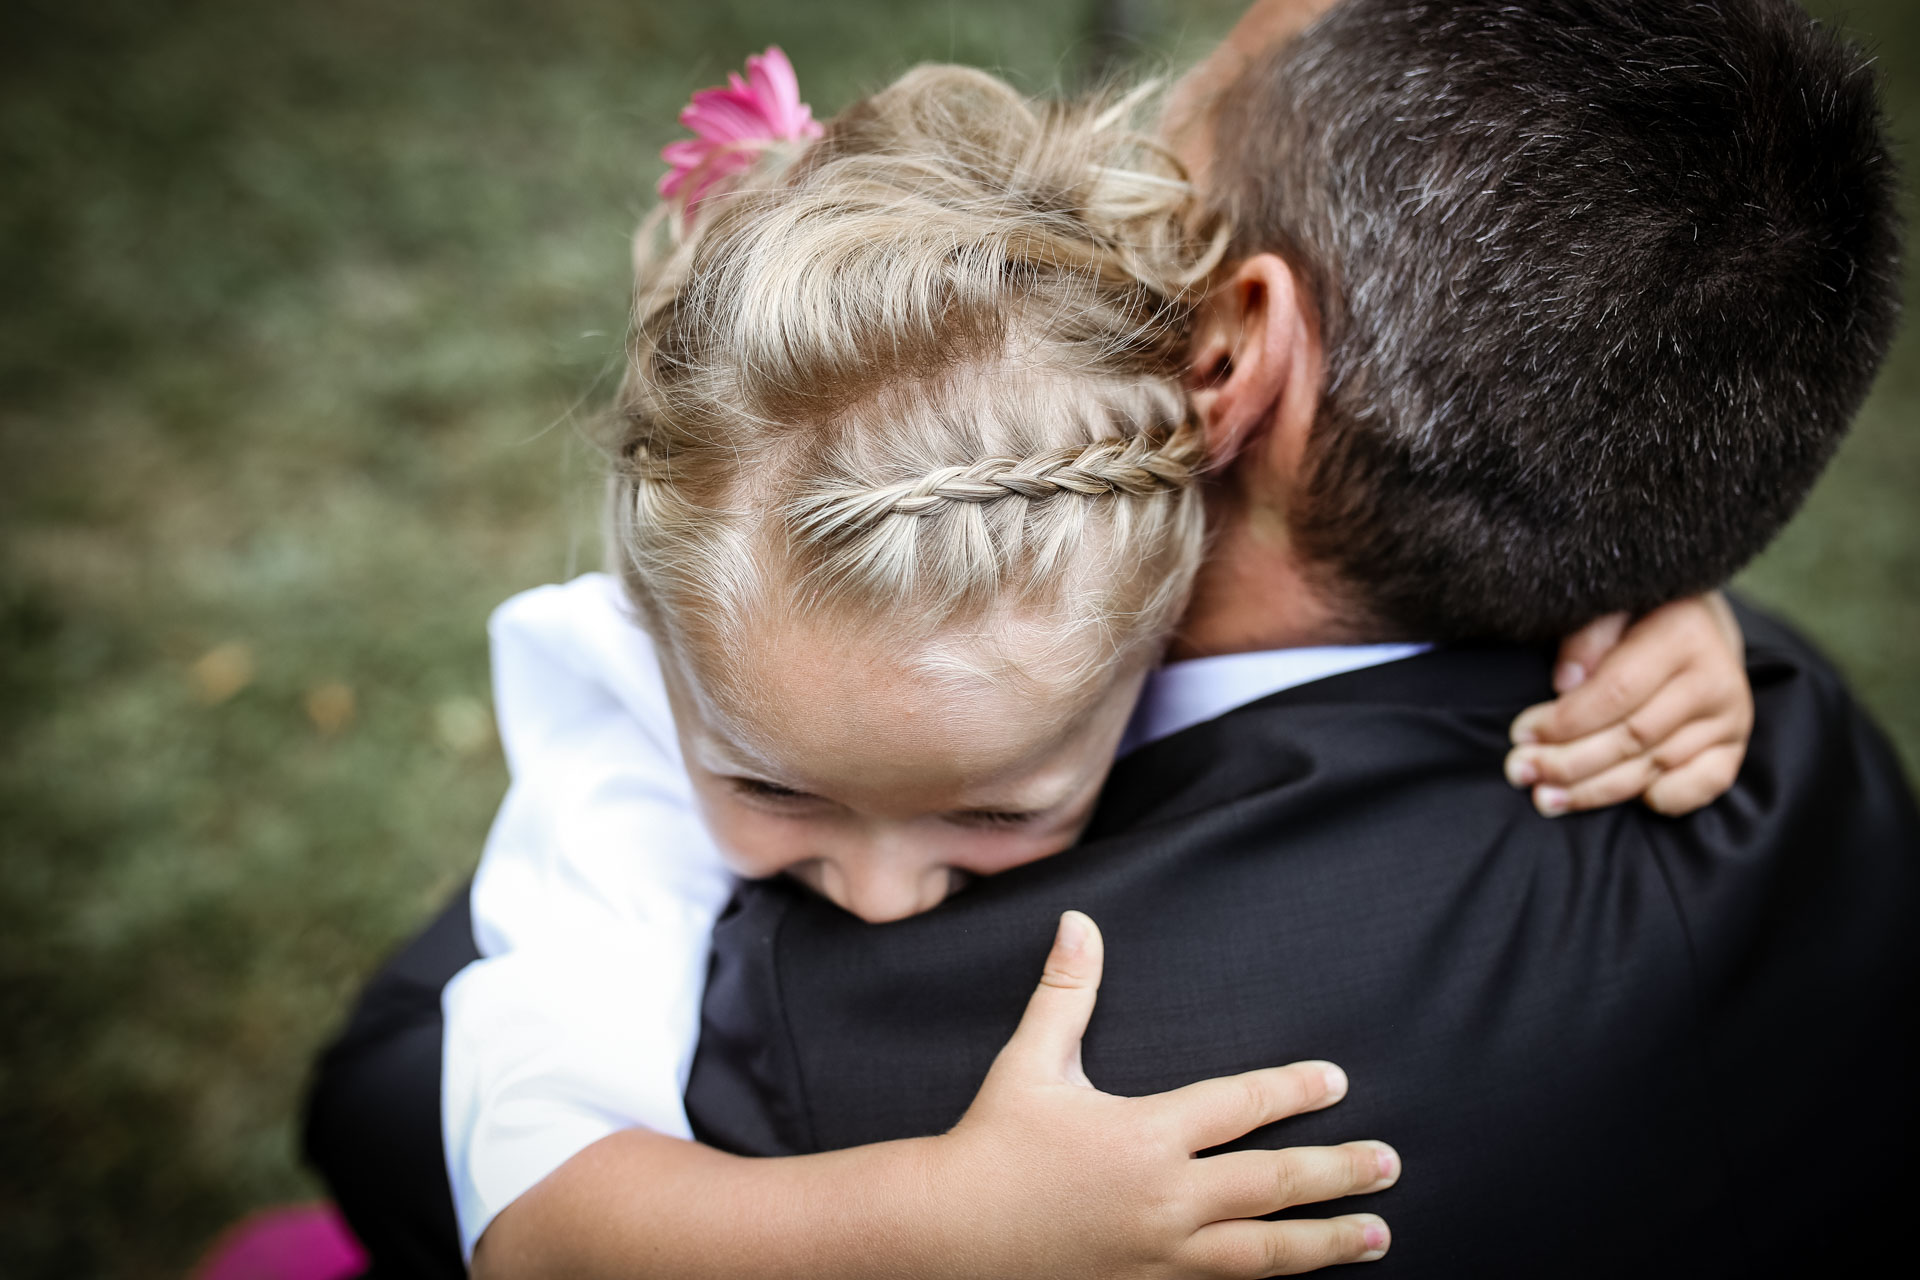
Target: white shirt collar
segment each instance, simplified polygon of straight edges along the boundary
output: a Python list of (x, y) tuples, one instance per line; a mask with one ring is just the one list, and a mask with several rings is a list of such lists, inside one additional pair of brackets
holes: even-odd
[(1166, 664), (1149, 675), (1118, 752), (1122, 754), (1285, 689), (1337, 675), (1414, 656), (1430, 649), (1431, 645), (1402, 643), (1285, 649), (1221, 655)]

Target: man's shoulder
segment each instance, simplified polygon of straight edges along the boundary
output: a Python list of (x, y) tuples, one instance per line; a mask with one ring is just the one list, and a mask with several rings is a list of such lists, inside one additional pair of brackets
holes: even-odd
[[(1528, 808), (1516, 794), (1508, 805), (1501, 767), (1512, 717), (1551, 694), (1552, 648), (1488, 643), (1456, 644), (1281, 690), (1140, 748), (1117, 763), (1093, 831), (1109, 836), (1170, 816), (1182, 816), (1263, 790), (1289, 788), (1316, 795), (1330, 817), (1330, 836), (1343, 824), (1373, 825), (1413, 806), (1452, 811), (1470, 794), (1470, 805), (1518, 815)], [(1905, 794), (1911, 789), (1893, 753), (1832, 662), (1790, 623), (1750, 602), (1736, 599), (1758, 715), (1743, 781), (1747, 803), (1782, 810), (1812, 799), (1800, 787), (1827, 793), (1862, 788)], [(1547, 832), (1571, 830), (1618, 842), (1632, 826), (1672, 834), (1689, 828), (1638, 806), (1623, 806), (1599, 816), (1604, 822), (1511, 825), (1509, 836), (1559, 840)], [(1738, 809), (1744, 801), (1737, 793), (1724, 808)]]
[(1758, 693), (1761, 688), (1772, 688), (1786, 678), (1799, 677), (1809, 682), (1808, 692), (1836, 705), (1852, 708), (1854, 700), (1846, 680), (1822, 649), (1789, 620), (1741, 596), (1731, 594), (1729, 598), (1745, 638), (1748, 670)]
[(1553, 654), (1544, 648), (1454, 644), (1289, 687), (1142, 746), (1117, 762), (1088, 837), (1111, 837), (1147, 824), (1177, 820), (1258, 794), (1289, 791), (1299, 804), (1352, 807), (1356, 819), (1377, 813), (1377, 802), (1390, 794), (1403, 804), (1416, 793), (1454, 807), (1470, 789), (1475, 804), (1508, 810), (1501, 767), (1508, 724), (1519, 711), (1550, 694)]
[[(1738, 597), (1732, 602), (1746, 638), (1748, 674), (1755, 700), (1756, 720), (1740, 782), (1726, 804), (1710, 806), (1708, 813), (1824, 808), (1837, 796), (1849, 796), (1887, 810), (1889, 822), (1913, 814), (1912, 784), (1884, 732), (1854, 695), (1845, 677), (1819, 647), (1785, 619)], [(1920, 852), (1910, 829), (1904, 832), (1910, 850)]]

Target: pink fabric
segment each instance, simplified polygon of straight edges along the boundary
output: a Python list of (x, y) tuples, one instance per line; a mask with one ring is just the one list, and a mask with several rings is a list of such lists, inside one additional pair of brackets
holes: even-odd
[(681, 198), (688, 212), (723, 182), (751, 167), (762, 150), (773, 142), (807, 140), (821, 136), (822, 126), (812, 119), (810, 107), (799, 100), (797, 78), (789, 60), (779, 46), (770, 46), (764, 54), (747, 57), (747, 79), (730, 72), (728, 86), (697, 91), (678, 119), (697, 136), (669, 144), (661, 153), (671, 169), (659, 182), (658, 191), (664, 199)]
[(359, 1275), (367, 1266), (368, 1257), (334, 1207), (326, 1203), (269, 1209), (253, 1215), (225, 1231), (193, 1274), (193, 1280), (344, 1280)]

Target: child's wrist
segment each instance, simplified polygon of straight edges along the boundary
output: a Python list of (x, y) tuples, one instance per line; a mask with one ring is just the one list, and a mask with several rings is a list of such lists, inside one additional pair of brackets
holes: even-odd
[(844, 1276), (852, 1280), (886, 1280), (906, 1274), (921, 1280), (964, 1280), (977, 1275), (947, 1227), (956, 1219), (956, 1197), (962, 1193), (946, 1157), (949, 1144), (943, 1138), (918, 1138), (875, 1144), (793, 1161), (768, 1161), (776, 1178), (792, 1182), (776, 1194), (793, 1206), (799, 1229), (790, 1239), (804, 1241), (805, 1257), (792, 1259), (795, 1274)]

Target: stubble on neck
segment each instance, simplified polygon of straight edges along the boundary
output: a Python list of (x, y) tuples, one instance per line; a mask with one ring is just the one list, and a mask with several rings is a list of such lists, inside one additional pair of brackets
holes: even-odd
[(1187, 612), (1167, 651), (1170, 661), (1265, 650), (1373, 643), (1404, 639), (1368, 616), (1353, 590), (1345, 589), (1331, 569), (1302, 556), (1290, 532), (1283, 504), (1272, 495), (1251, 495), (1229, 478), (1209, 489), (1209, 518), (1213, 526), (1209, 552), (1198, 573)]

